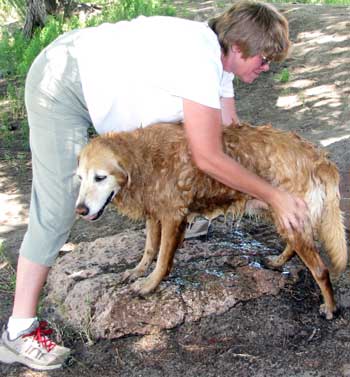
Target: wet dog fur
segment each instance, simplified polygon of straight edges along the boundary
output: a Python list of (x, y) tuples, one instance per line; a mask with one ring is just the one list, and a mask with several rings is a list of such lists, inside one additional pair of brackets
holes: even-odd
[[(111, 133), (95, 138), (81, 151), (77, 173), (81, 178), (81, 186), (75, 211), (87, 220), (95, 220), (100, 217), (107, 204), (112, 201), (119, 211), (132, 219), (145, 219), (147, 232), (144, 254), (138, 265), (124, 274), (124, 280), (136, 280), (132, 286), (133, 291), (143, 295), (154, 291), (171, 269), (175, 252), (183, 240), (187, 221), (198, 213), (209, 218), (229, 213), (236, 217), (246, 213), (256, 213), (273, 221), (279, 234), (286, 242), (286, 249), (277, 257), (269, 259), (268, 264), (272, 267), (280, 267), (296, 253), (309, 269), (320, 288), (324, 301), (319, 310), (328, 319), (333, 318), (336, 307), (328, 270), (321, 258), (315, 244), (315, 239), (321, 240), (328, 254), (335, 272), (344, 271), (347, 263), (347, 251), (343, 221), (339, 205), (339, 176), (337, 168), (327, 157), (325, 153), (294, 133), (281, 131), (270, 126), (253, 127), (247, 124), (237, 127), (224, 127), (223, 142), (225, 152), (241, 164), (273, 185), (303, 198), (310, 209), (310, 223), (303, 234), (287, 234), (269, 207), (261, 205), (250, 196), (234, 190), (213, 179), (198, 169), (192, 161), (182, 125), (170, 124), (158, 124), (131, 132)], [(146, 277), (141, 279), (157, 256), (156, 268)]]

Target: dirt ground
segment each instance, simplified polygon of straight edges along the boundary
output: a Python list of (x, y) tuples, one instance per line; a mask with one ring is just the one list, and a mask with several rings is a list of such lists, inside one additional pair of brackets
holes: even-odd
[[(349, 270), (333, 284), (340, 309), (336, 318), (329, 322), (319, 316), (320, 294), (308, 271), (304, 269), (298, 282), (290, 285), (277, 296), (265, 296), (237, 305), (222, 315), (208, 317), (196, 323), (186, 324), (159, 334), (125, 337), (114, 341), (100, 340), (95, 342), (62, 326), (65, 345), (74, 349), (72, 364), (58, 371), (39, 373), (18, 365), (9, 366), (0, 364), (0, 376), (16, 377), (39, 376), (145, 376), (149, 377), (164, 376), (238, 376), (275, 377), (279, 376), (302, 377), (326, 377), (350, 376), (350, 287)], [(235, 82), (238, 112), (241, 119), (256, 124), (269, 122), (282, 129), (294, 130), (304, 137), (329, 149), (331, 158), (338, 164), (342, 176), (341, 191), (343, 208), (348, 229), (349, 207), (350, 113), (350, 7), (283, 5), (281, 9), (289, 20), (294, 49), (290, 58), (282, 64), (272, 64), (269, 72), (263, 75), (251, 86)], [(0, 240), (4, 241), (5, 253), (13, 265), (26, 227), (30, 193), (31, 175), (30, 154), (19, 145), (11, 148), (0, 140)], [(82, 242), (115, 234), (127, 228), (142, 229), (143, 224), (135, 224), (108, 211), (103, 220), (94, 225), (79, 221), (75, 224), (66, 248)], [(208, 1), (176, 2), (186, 17), (198, 19), (218, 11), (229, 3)], [(10, 313), (12, 297), (9, 290), (0, 290), (0, 327), (4, 325)], [(252, 235), (259, 240), (264, 240), (264, 232), (256, 232)], [(0, 265), (0, 283), (5, 270), (4, 265)], [(290, 77), (285, 83), (281, 76), (282, 72)]]

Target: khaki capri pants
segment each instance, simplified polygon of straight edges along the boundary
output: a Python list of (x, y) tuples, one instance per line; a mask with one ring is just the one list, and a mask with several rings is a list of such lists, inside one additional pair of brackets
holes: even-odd
[(35, 263), (48, 266), (53, 264), (59, 251), (67, 239), (75, 218), (75, 203), (78, 193), (79, 183), (75, 173), (77, 166), (77, 157), (82, 147), (87, 141), (87, 129), (92, 124), (83, 95), (77, 63), (74, 51), (74, 41), (79, 31), (72, 31), (61, 36), (45, 49), (35, 60), (27, 76), (25, 91), (25, 100), (30, 130), (30, 144), (32, 155), (32, 164), (33, 176), (28, 228), (20, 249), (20, 255)]

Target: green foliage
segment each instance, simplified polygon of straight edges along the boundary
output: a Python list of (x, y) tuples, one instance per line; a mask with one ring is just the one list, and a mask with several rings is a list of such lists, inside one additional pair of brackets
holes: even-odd
[(148, 16), (155, 15), (162, 15), (175, 16), (175, 8), (174, 8), (167, 4), (167, 2), (163, 0), (148, 0), (120, 0), (104, 8), (101, 14), (90, 18), (87, 22), (87, 26), (96, 26), (104, 22), (109, 22), (113, 23), (122, 20), (129, 20), (134, 18), (140, 15)]
[(16, 68), (21, 60), (23, 55), (23, 51), (25, 50), (27, 43), (24, 38), (22, 32), (16, 31), (13, 36), (8, 32), (4, 32), (1, 39), (0, 44), (0, 70), (3, 76), (13, 76), (17, 74)]
[(290, 79), (290, 74), (288, 68), (283, 68), (281, 72), (280, 73), (276, 75), (276, 80), (282, 83), (285, 83), (289, 81)]

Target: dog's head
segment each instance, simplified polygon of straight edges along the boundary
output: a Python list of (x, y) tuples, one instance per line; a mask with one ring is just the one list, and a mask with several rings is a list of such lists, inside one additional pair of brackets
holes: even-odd
[(122, 165), (111, 146), (107, 143), (105, 143), (97, 138), (83, 148), (79, 156), (77, 174), (81, 182), (78, 198), (76, 204), (76, 213), (87, 220), (94, 221), (101, 217), (106, 207), (118, 193), (125, 184), (130, 184), (130, 177)]

